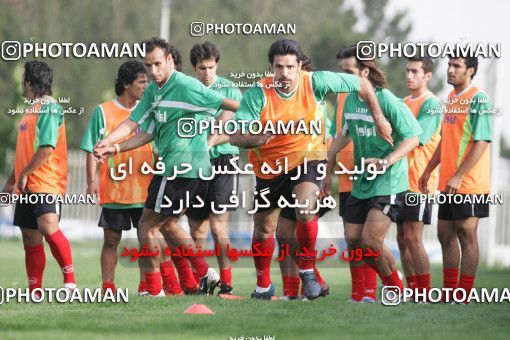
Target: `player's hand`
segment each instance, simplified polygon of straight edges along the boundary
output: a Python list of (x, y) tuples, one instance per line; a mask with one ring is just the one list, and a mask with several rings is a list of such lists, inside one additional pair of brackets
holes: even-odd
[(116, 151), (114, 146), (109, 145), (105, 143), (102, 144), (102, 141), (95, 145), (93, 152), (93, 155), (95, 159), (98, 163), (103, 163), (105, 159), (114, 155)]
[(261, 145), (266, 145), (268, 143), (277, 136), (277, 135), (269, 133), (265, 133), (267, 134), (261, 135), (261, 136), (263, 144)]
[(17, 189), (22, 193), (26, 193), (26, 187), (28, 179), (28, 177), (24, 171), (23, 170), (20, 174), (19, 179), (17, 185)]
[(375, 120), (376, 130), (378, 135), (392, 146), (393, 146), (393, 140), (391, 135), (392, 133), (392, 128), (390, 123), (382, 116), (382, 118)]
[(325, 178), (322, 181), (321, 189), (321, 193), (323, 197), (331, 196), (332, 192), (331, 191), (331, 174), (326, 174)]
[(447, 181), (446, 186), (446, 193), (449, 194), (455, 194), (458, 190), (460, 187), (463, 179), (456, 175), (454, 175)]
[(431, 174), (427, 171), (424, 171), (420, 178), (418, 183), (419, 189), (423, 194), (427, 194), (429, 193), (428, 188), (428, 182)]
[(104, 158), (103, 155), (108, 147), (109, 147), (109, 143), (105, 140), (101, 140), (94, 146), (93, 151), (93, 155), (95, 159), (98, 163), (102, 163)]
[(99, 195), (98, 186), (96, 182), (94, 182), (87, 185), (87, 195), (95, 195), (99, 200)]
[(369, 165), (369, 164), (373, 164), (377, 167), (376, 168), (378, 171), (383, 169), (383, 165), (387, 167), (388, 162), (386, 160), (375, 158), (365, 158), (364, 160), (364, 164)]

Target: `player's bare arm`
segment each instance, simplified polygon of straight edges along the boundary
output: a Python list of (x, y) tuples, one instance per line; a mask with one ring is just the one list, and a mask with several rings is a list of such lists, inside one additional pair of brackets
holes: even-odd
[(101, 159), (103, 154), (110, 145), (128, 136), (140, 126), (129, 118), (125, 120), (113, 131), (104, 139), (98, 142), (94, 148), (94, 156), (99, 159)]
[(419, 180), (419, 187), (421, 192), (427, 194), (429, 193), (427, 184), (432, 172), (433, 172), (435, 168), (439, 165), (441, 158), (441, 142), (440, 140), (432, 157), (424, 171)]

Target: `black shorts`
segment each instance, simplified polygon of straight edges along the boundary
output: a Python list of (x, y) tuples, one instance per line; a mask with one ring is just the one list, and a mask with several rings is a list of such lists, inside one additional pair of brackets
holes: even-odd
[(148, 189), (148, 196), (144, 207), (166, 216), (181, 216), (184, 211), (190, 206), (199, 202), (196, 197), (198, 196), (203, 200), (207, 191), (207, 182), (200, 179), (192, 178), (176, 178), (172, 180), (168, 180), (166, 176), (160, 176), (156, 175), (152, 179)]
[(339, 192), (339, 199), (338, 203), (339, 207), (339, 217), (340, 215), (343, 219), (344, 218), (346, 210), (347, 210), (347, 205), (348, 199), (351, 194), (351, 192)]
[(127, 230), (131, 230), (131, 223), (133, 226), (133, 228), (138, 228), (138, 224), (140, 220), (143, 210), (143, 208), (135, 208), (115, 209), (103, 207), (101, 213), (100, 219), (98, 225), (100, 227), (114, 230), (118, 231)]
[[(397, 216), (397, 222), (400, 223), (404, 221), (415, 221), (422, 222), (425, 224), (431, 224), (431, 220), (433, 204), (424, 200), (409, 200), (407, 197), (410, 195), (423, 195), (418, 193), (412, 192), (407, 192), (405, 201)], [(409, 202), (415, 202), (418, 204), (409, 204)]]
[(391, 221), (396, 222), (398, 213), (404, 203), (405, 195), (406, 191), (401, 193), (385, 196), (378, 196), (366, 199), (358, 199), (351, 194), (348, 199), (345, 213), (343, 218), (346, 223), (359, 224), (364, 224), (368, 215), (369, 210), (372, 208), (376, 208), (391, 219)]
[[(317, 185), (319, 190), (323, 181), (316, 179), (322, 175), (318, 171), (317, 167), (321, 164), (325, 164), (325, 161), (314, 160), (307, 162), (307, 174), (302, 173), (304, 166), (302, 165), (294, 169), (287, 174), (283, 174), (273, 179), (263, 179), (256, 176), (256, 190), (259, 194), (263, 189), (269, 189), (269, 193), (265, 196), (268, 200), (271, 206), (263, 208), (258, 208), (257, 212), (261, 212), (280, 207), (278, 205), (278, 200), (283, 197), (290, 202), (294, 202), (292, 195), (295, 185), (305, 182), (311, 182)], [(297, 221), (295, 209), (288, 207), (281, 209), (280, 216), (287, 219)], [(302, 174), (295, 180), (290, 179), (297, 176), (299, 170)], [(324, 214), (326, 211), (322, 211)]]
[[(449, 221), (467, 219), (465, 218), (474, 217), (483, 218), (489, 216), (489, 204), (486, 198), (489, 195), (481, 194), (456, 194), (464, 197), (467, 196), (471, 196), (471, 202), (464, 202), (464, 199), (462, 199), (462, 203), (446, 202), (439, 205), (438, 215), (438, 219), (447, 220)], [(484, 203), (478, 203), (482, 195), (484, 198), (480, 200)]]
[[(211, 206), (213, 205), (215, 210), (221, 210), (220, 206), (231, 204), (230, 197), (237, 195), (239, 179), (239, 174), (217, 174), (209, 181), (207, 181), (207, 191), (204, 198), (205, 205), (201, 208), (190, 208), (186, 211), (185, 215), (193, 219), (202, 220), (208, 218), (209, 214), (213, 212)], [(226, 168), (229, 170), (234, 171), (235, 169), (230, 160), (237, 155), (228, 154), (230, 155), (221, 155), (217, 158), (211, 159), (211, 164), (216, 167)], [(226, 211), (234, 211), (236, 207), (228, 207)]]
[(62, 205), (60, 202), (51, 203), (45, 202), (44, 196), (45, 197), (50, 194), (29, 194), (29, 196), (35, 195), (39, 196), (37, 203), (17, 203), (15, 209), (14, 216), (13, 225), (18, 226), (22, 228), (33, 229), (38, 230), (37, 218), (43, 215), (50, 213), (57, 214), (60, 222), (61, 211)]

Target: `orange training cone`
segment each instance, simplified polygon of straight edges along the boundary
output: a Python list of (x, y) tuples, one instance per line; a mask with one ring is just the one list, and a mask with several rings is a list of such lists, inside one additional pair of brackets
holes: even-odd
[(203, 304), (194, 304), (192, 305), (184, 311), (184, 314), (215, 314), (214, 312), (205, 305)]

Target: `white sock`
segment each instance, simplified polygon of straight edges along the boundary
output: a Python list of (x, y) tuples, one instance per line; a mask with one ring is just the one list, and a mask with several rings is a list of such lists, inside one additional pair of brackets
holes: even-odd
[(257, 286), (256, 288), (256, 292), (259, 293), (264, 293), (268, 291), (269, 291), (269, 290), (271, 286), (269, 286), (266, 288), (261, 287)]
[(299, 270), (300, 273), (311, 272), (315, 271), (313, 270), (315, 269), (306, 269), (304, 270)]

